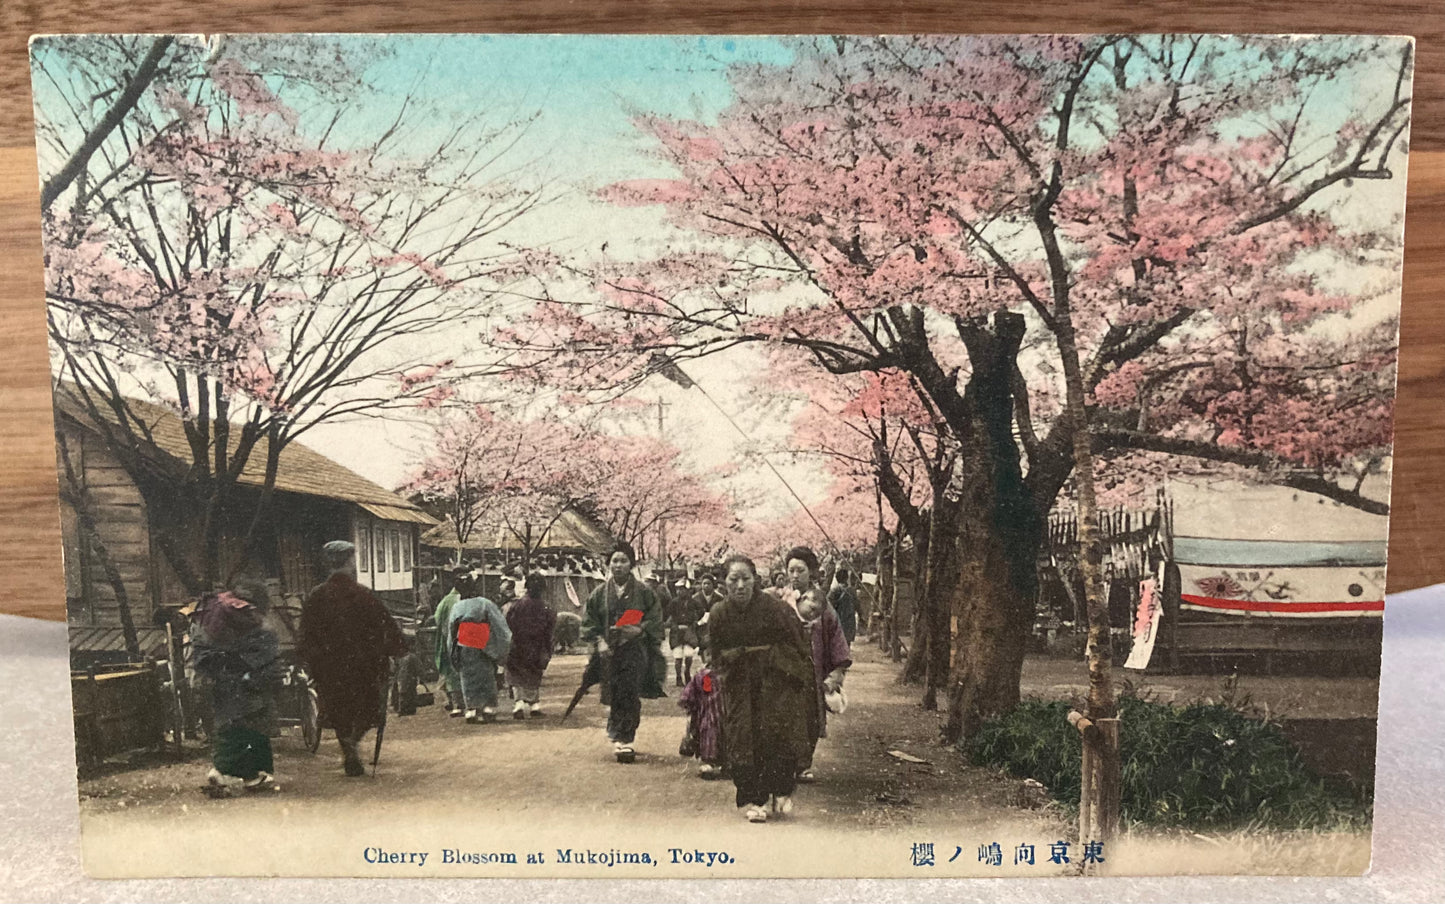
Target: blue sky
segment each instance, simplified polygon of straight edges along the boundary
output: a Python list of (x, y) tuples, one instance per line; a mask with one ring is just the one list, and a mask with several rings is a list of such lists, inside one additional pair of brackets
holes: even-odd
[(477, 112), (477, 105), (494, 102), (496, 116), (538, 114), (519, 153), (552, 151), (563, 145), (584, 148), (588, 159), (578, 169), (605, 181), (647, 172), (647, 161), (636, 153), (644, 144), (629, 120), (634, 111), (712, 121), (733, 99), (725, 69), (737, 63), (789, 63), (793, 53), (773, 37), (538, 35), (396, 35), (383, 38), (361, 36), (342, 38), (360, 49), (379, 42), (388, 55), (367, 69), (368, 80), (382, 93), (399, 99), (414, 87), (443, 115)]
[[(614, 94), (660, 113), (679, 115), (707, 115), (721, 109), (732, 96), (723, 73), (728, 65), (745, 62), (787, 63), (792, 55), (778, 39), (767, 37), (544, 35), (416, 35), (383, 38), (394, 56), (372, 68), (377, 85), (405, 89), (417, 72), (426, 70), (426, 83), (439, 94), (453, 94), (475, 100), (477, 87), (493, 87), (510, 96), (530, 95), (561, 115), (613, 115), (607, 102)], [(375, 39), (359, 37), (351, 40), (368, 43)]]

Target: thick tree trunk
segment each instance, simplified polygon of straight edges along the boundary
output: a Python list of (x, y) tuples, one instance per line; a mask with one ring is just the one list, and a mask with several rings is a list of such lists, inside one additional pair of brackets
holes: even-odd
[(971, 519), (963, 538), (964, 559), (960, 589), (961, 608), (954, 660), (954, 677), (949, 691), (948, 716), (942, 735), (946, 743), (957, 744), (972, 736), (985, 719), (1012, 709), (1019, 702), (1022, 665), (1034, 614), (1034, 598), (1016, 585), (1015, 556), (1005, 549), (985, 519)]
[(923, 709), (936, 711), (938, 691), (946, 686), (951, 664), (952, 640), (952, 617), (961, 575), (959, 565), (959, 535), (961, 511), (959, 500), (950, 500), (939, 494), (935, 498), (930, 521), (930, 543), (924, 595), (927, 600), (924, 627), (927, 633), (927, 647), (925, 661), (925, 690), (922, 701)]
[(913, 609), (911, 614), (909, 644), (901, 679), (902, 683), (913, 684), (924, 682), (927, 671), (929, 639), (927, 627), (929, 623), (927, 614), (930, 603), (927, 587), (927, 568), (931, 546), (929, 530), (923, 530), (914, 539)]
[(948, 744), (964, 742), (987, 717), (1006, 711), (1018, 703), (1023, 656), (1033, 620), (1037, 581), (1037, 559), (1042, 537), (1041, 518), (1023, 480), (1019, 449), (1013, 434), (1013, 370), (1026, 325), (1019, 314), (997, 314), (991, 329), (959, 324), (974, 370), (968, 389), (974, 420), (960, 458), (962, 577), (959, 612), (958, 647), (949, 694), (949, 712), (943, 734)]

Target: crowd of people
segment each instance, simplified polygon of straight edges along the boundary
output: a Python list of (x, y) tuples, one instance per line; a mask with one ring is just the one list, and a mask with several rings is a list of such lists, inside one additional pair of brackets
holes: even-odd
[[(605, 731), (617, 763), (633, 763), (643, 699), (663, 697), (670, 652), (673, 680), (689, 722), (678, 754), (699, 759), (699, 776), (732, 778), (737, 806), (751, 823), (791, 813), (796, 785), (817, 780), (813, 753), (826, 734), (829, 715), (845, 711), (844, 685), (857, 628), (858, 603), (845, 568), (837, 568), (827, 591), (818, 555), (803, 545), (789, 551), (769, 584), (751, 558), (737, 553), (668, 589), (657, 576), (638, 578), (636, 551), (619, 542), (606, 560), (607, 577), (584, 601), (580, 638), (592, 649), (580, 698), (590, 680), (601, 685), (602, 702), (609, 708)], [(521, 592), (503, 606), (481, 595), (475, 576), (459, 568), (432, 614), (438, 631), (432, 655), (449, 715), (477, 725), (496, 721), (503, 691), (510, 697), (514, 720), (541, 718), (541, 686), (553, 652), (557, 614), (542, 600), (546, 582), (536, 572), (521, 579)], [(353, 544), (333, 540), (323, 551), (330, 574), (303, 605), (297, 653), (314, 683), (324, 724), (335, 730), (346, 776), (365, 775), (360, 741), (382, 721), (390, 659), (409, 652), (401, 631), (379, 599), (357, 581)], [(217, 797), (270, 785), (274, 759), (265, 728), (277, 675), (276, 637), (262, 626), (267, 603), (264, 589), (245, 583), (206, 600), (192, 619), (196, 670), (207, 677), (218, 722), (208, 788)]]

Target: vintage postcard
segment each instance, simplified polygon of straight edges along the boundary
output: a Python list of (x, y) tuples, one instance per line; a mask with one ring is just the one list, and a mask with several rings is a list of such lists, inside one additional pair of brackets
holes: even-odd
[(84, 862), (92, 876), (636, 877), (1006, 877), (1165, 874), (1359, 874), (1369, 867), (1413, 40), (1362, 36), (383, 36), (211, 34), (42, 36), (31, 43)]

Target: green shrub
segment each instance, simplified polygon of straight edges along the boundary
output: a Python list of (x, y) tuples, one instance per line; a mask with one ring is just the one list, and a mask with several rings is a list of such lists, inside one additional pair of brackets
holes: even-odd
[[(1343, 789), (1333, 787), (1307, 769), (1275, 723), (1252, 718), (1222, 704), (1167, 705), (1125, 696), (1121, 701), (1121, 809), (1126, 822), (1197, 827), (1222, 827), (1250, 823), (1279, 828), (1313, 828), (1358, 822), (1368, 817), (1364, 806)], [(974, 763), (1002, 768), (1012, 775), (1041, 781), (1055, 799), (1070, 809), (1077, 808), (1080, 790), (1081, 739), (1077, 730), (1067, 722), (1069, 703), (1025, 701), (1008, 714), (986, 722), (972, 739), (969, 752)]]

